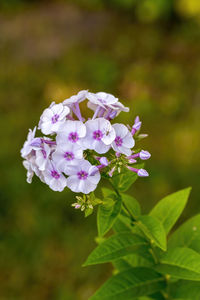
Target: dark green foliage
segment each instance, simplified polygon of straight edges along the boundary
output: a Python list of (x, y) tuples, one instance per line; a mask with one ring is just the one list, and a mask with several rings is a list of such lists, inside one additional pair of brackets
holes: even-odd
[[(167, 234), (175, 223), (182, 212), (187, 202), (190, 192), (190, 188), (185, 189), (170, 195), (161, 200), (151, 211), (148, 216), (141, 214), (140, 206), (136, 200), (132, 197), (123, 193), (121, 194), (118, 189), (120, 181), (120, 190), (127, 185), (127, 180), (122, 173), (115, 182), (114, 178), (113, 181), (115, 193), (108, 189), (103, 189), (103, 194), (105, 198), (103, 206), (99, 205), (98, 218), (98, 231), (100, 236), (104, 236), (112, 227), (116, 233), (107, 239), (105, 238), (89, 256), (84, 265), (101, 264), (101, 263), (112, 262), (115, 269), (114, 275), (89, 299), (94, 300), (105, 300), (126, 299), (145, 300), (153, 299), (157, 300), (170, 299), (184, 300), (197, 299), (200, 288), (200, 272), (199, 235), (197, 234), (199, 226), (199, 215), (191, 219), (181, 226), (171, 237), (169, 241), (169, 246), (167, 249)], [(174, 288), (177, 284), (178, 289)], [(190, 288), (192, 291), (190, 295)]]

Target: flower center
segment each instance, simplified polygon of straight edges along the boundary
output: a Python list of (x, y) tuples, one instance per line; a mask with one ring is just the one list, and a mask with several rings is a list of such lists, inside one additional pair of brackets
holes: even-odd
[(58, 121), (59, 117), (58, 113), (57, 115), (56, 113), (51, 119), (53, 124), (54, 124)]
[(68, 140), (74, 143), (78, 141), (79, 139), (77, 132), (71, 132), (68, 137)]
[(77, 175), (79, 180), (86, 180), (88, 176), (88, 173), (82, 170), (83, 171), (78, 172)]
[(119, 136), (118, 135), (115, 139), (115, 144), (118, 146), (122, 146), (123, 141), (121, 137)]
[(71, 152), (65, 152), (64, 157), (67, 161), (70, 161), (74, 159), (74, 154)]
[(103, 133), (99, 130), (97, 130), (93, 132), (93, 138), (96, 140), (100, 141), (102, 139), (103, 135)]
[(59, 179), (60, 178), (60, 174), (55, 170), (52, 170), (51, 172), (51, 176), (56, 179)]

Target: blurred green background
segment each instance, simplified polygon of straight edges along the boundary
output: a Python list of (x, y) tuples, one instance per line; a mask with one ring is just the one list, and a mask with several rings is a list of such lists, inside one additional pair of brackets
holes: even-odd
[(83, 89), (88, 89), (93, 92), (104, 91), (117, 95), (123, 103), (131, 108), (129, 114), (121, 113), (119, 120), (132, 125), (135, 115), (140, 115), (143, 122), (142, 133), (148, 133), (149, 137), (141, 143), (143, 149), (149, 150), (152, 154), (152, 159), (145, 164), (150, 174), (149, 178), (138, 180), (130, 191), (140, 202), (146, 212), (160, 199), (167, 194), (188, 186), (194, 187), (189, 202), (181, 221), (200, 211), (199, 198), (200, 191), (199, 176), (199, 155), (200, 141), (199, 137), (200, 119), (199, 113), (200, 99), (200, 2), (195, 0), (122, 0), (27, 1), (19, 0), (0, 0), (0, 98), (1, 112), (0, 123), (2, 135), (0, 151), (1, 155), (0, 206), (0, 300), (86, 300), (113, 270), (108, 266), (81, 268), (81, 265), (95, 244), (96, 226), (95, 213), (86, 220), (82, 213), (73, 209), (74, 195), (69, 192), (54, 192), (36, 178), (31, 185), (26, 183), (26, 176), (19, 153), (29, 128), (33, 128), (38, 122), (41, 112), (54, 100), (62, 100)]

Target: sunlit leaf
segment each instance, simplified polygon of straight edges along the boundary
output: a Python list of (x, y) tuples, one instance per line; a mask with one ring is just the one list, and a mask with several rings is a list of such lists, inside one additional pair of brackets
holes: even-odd
[(158, 202), (158, 204), (154, 207), (150, 213), (150, 215), (157, 218), (163, 225), (165, 229), (166, 233), (168, 233), (175, 223), (181, 214), (187, 202), (191, 189), (192, 188), (187, 188), (167, 196)]
[(169, 239), (169, 246), (170, 248), (175, 247), (188, 247), (200, 253), (200, 214), (198, 214), (187, 221), (182, 225), (173, 233)]
[(165, 251), (166, 249), (166, 236), (165, 231), (162, 225), (159, 220), (151, 216), (146, 215), (144, 216), (140, 216), (137, 222), (135, 223), (148, 239), (153, 243), (160, 248)]
[(102, 263), (108, 262), (122, 257), (134, 252), (138, 252), (143, 247), (148, 246), (147, 242), (142, 238), (130, 232), (124, 232), (126, 233), (122, 233), (116, 234), (107, 239), (106, 241), (102, 243), (95, 249), (93, 251), (89, 256), (84, 265), (88, 265)]
[(179, 247), (171, 249), (160, 259), (160, 264), (155, 267), (157, 271), (158, 271), (164, 274), (168, 274), (176, 278), (183, 279), (198, 281), (200, 281), (200, 254), (199, 254), (193, 250), (188, 248), (177, 248)]
[(164, 288), (165, 286), (165, 279), (159, 274), (151, 269), (147, 268), (131, 268), (112, 277), (89, 299), (92, 300), (125, 300), (132, 299), (135, 297), (145, 296), (151, 294)]

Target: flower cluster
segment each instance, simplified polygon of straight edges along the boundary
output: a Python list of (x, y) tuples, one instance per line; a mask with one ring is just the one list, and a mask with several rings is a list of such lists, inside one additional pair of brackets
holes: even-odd
[[(117, 98), (110, 94), (102, 92), (96, 93), (91, 93), (84, 90), (58, 104), (53, 102), (41, 115), (38, 127), (44, 136), (40, 137), (36, 137), (36, 127), (29, 131), (28, 137), (21, 150), (21, 155), (24, 159), (23, 163), (27, 171), (27, 182), (31, 183), (33, 175), (35, 174), (54, 191), (62, 191), (66, 187), (77, 193), (88, 194), (96, 189), (102, 174), (112, 177), (113, 174), (121, 171), (120, 164), (132, 171), (143, 177), (148, 176), (147, 170), (132, 167), (132, 164), (136, 163), (138, 159), (145, 160), (150, 157), (150, 153), (144, 150), (138, 151), (132, 151), (135, 144), (135, 140), (146, 136), (138, 134), (142, 123), (137, 116), (132, 127), (119, 123), (111, 124), (112, 121), (121, 111), (128, 112), (129, 108), (125, 107)], [(82, 115), (80, 107), (80, 103), (87, 99), (87, 107), (93, 111), (93, 115), (86, 120)]]

